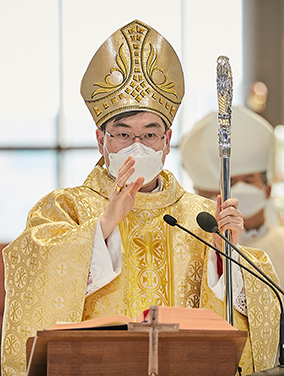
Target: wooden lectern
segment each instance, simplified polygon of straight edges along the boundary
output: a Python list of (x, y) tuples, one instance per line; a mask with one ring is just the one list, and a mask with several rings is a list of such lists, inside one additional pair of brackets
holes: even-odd
[[(68, 376), (78, 375), (91, 376), (115, 376), (119, 375), (128, 376), (147, 376), (148, 372), (149, 340), (149, 334), (145, 332), (132, 332), (125, 330), (120, 331), (114, 330), (93, 330), (52, 330), (38, 331), (36, 337), (28, 339), (27, 346), (27, 376)], [(198, 320), (193, 321), (192, 329), (182, 329), (177, 332), (159, 332), (158, 347), (159, 375), (164, 376), (186, 375), (199, 376), (234, 376), (246, 341), (247, 333), (237, 330), (211, 311), (204, 310), (187, 310), (195, 313), (199, 311)], [(200, 316), (200, 312), (206, 319), (203, 326)]]

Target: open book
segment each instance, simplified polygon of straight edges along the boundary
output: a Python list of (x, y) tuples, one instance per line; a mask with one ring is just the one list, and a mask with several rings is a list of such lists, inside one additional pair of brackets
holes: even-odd
[[(180, 330), (237, 330), (222, 318), (212, 311), (204, 309), (168, 307), (159, 307), (158, 320), (161, 323), (178, 323)], [(103, 317), (91, 320), (73, 323), (58, 323), (49, 330), (92, 329), (100, 328), (102, 327), (106, 329), (112, 329), (116, 326), (121, 326), (121, 329), (127, 329), (127, 323), (132, 322), (138, 322), (147, 321), (149, 309), (143, 312), (134, 320), (126, 316), (118, 315)]]

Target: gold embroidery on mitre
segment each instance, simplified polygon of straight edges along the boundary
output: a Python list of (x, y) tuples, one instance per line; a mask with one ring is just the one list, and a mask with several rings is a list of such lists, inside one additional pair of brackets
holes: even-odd
[[(127, 61), (123, 53), (122, 49), (123, 45), (121, 45), (119, 49), (118, 54), (116, 57), (116, 62), (118, 67), (115, 67), (110, 70), (110, 73), (105, 76), (104, 80), (105, 82), (98, 83), (94, 83), (93, 86), (98, 86), (99, 88), (94, 91), (91, 98), (93, 99), (97, 94), (102, 93), (107, 93), (121, 87), (124, 83), (129, 73), (129, 69)], [(122, 76), (122, 82), (118, 84), (116, 84), (111, 81), (111, 77), (114, 72), (119, 72)]]
[[(168, 42), (152, 28), (138, 21), (134, 21), (116, 32), (103, 44), (104, 48), (98, 50), (90, 64), (82, 80), (81, 93), (98, 127), (111, 118), (119, 113), (132, 110), (144, 110), (156, 113), (170, 126), (183, 97), (184, 91), (183, 73), (177, 55)], [(109, 65), (108, 72), (98, 81), (99, 76), (103, 70), (101, 61), (105, 61), (105, 66)], [(114, 56), (115, 48), (117, 52)], [(171, 70), (173, 65), (175, 69)]]
[[(165, 92), (174, 94), (174, 96), (178, 97), (177, 92), (172, 88), (176, 85), (175, 84), (174, 82), (168, 82), (168, 78), (166, 74), (164, 72), (163, 68), (155, 66), (155, 65), (157, 61), (157, 55), (155, 52), (154, 48), (150, 43), (150, 53), (147, 62), (147, 72), (153, 83), (155, 85), (160, 89)], [(153, 76), (156, 71), (160, 72), (163, 76), (163, 80), (161, 84), (155, 83), (153, 79)]]

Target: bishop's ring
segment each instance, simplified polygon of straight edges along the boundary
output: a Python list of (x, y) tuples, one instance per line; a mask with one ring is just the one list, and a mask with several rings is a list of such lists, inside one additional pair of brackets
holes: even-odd
[(115, 189), (114, 187), (115, 191), (120, 192), (122, 191), (124, 187), (120, 187), (116, 182)]

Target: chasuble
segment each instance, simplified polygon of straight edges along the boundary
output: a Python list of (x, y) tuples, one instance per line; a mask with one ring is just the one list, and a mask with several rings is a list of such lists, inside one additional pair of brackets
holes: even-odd
[[(2, 341), (2, 375), (25, 375), (25, 343), (28, 338), (35, 335), (36, 331), (52, 327), (57, 321), (76, 322), (111, 315), (121, 314), (134, 318), (151, 305), (184, 307), (209, 308), (224, 317), (223, 302), (217, 298), (208, 286), (207, 277), (208, 248), (193, 237), (175, 227), (168, 226), (163, 220), (165, 213), (174, 216), (182, 225), (209, 242), (213, 241), (212, 235), (201, 230), (196, 223), (196, 215), (201, 211), (207, 211), (214, 215), (216, 204), (212, 201), (185, 191), (170, 172), (165, 170), (160, 174), (163, 190), (155, 193), (137, 193), (133, 208), (119, 227), (121, 239), (122, 271), (113, 281), (86, 297), (86, 287), (97, 221), (106, 207), (114, 182), (102, 167), (96, 166), (81, 187), (55, 190), (41, 199), (29, 213), (26, 228), (20, 236), (3, 250), (5, 270), (6, 297)], [(279, 308), (272, 291), (246, 272), (243, 273), (248, 312), (248, 318), (235, 310), (235, 328), (248, 331), (249, 335), (240, 364), (245, 374), (273, 366), (278, 343)], [(270, 260), (263, 251), (249, 248), (241, 249), (278, 284), (278, 279)]]

